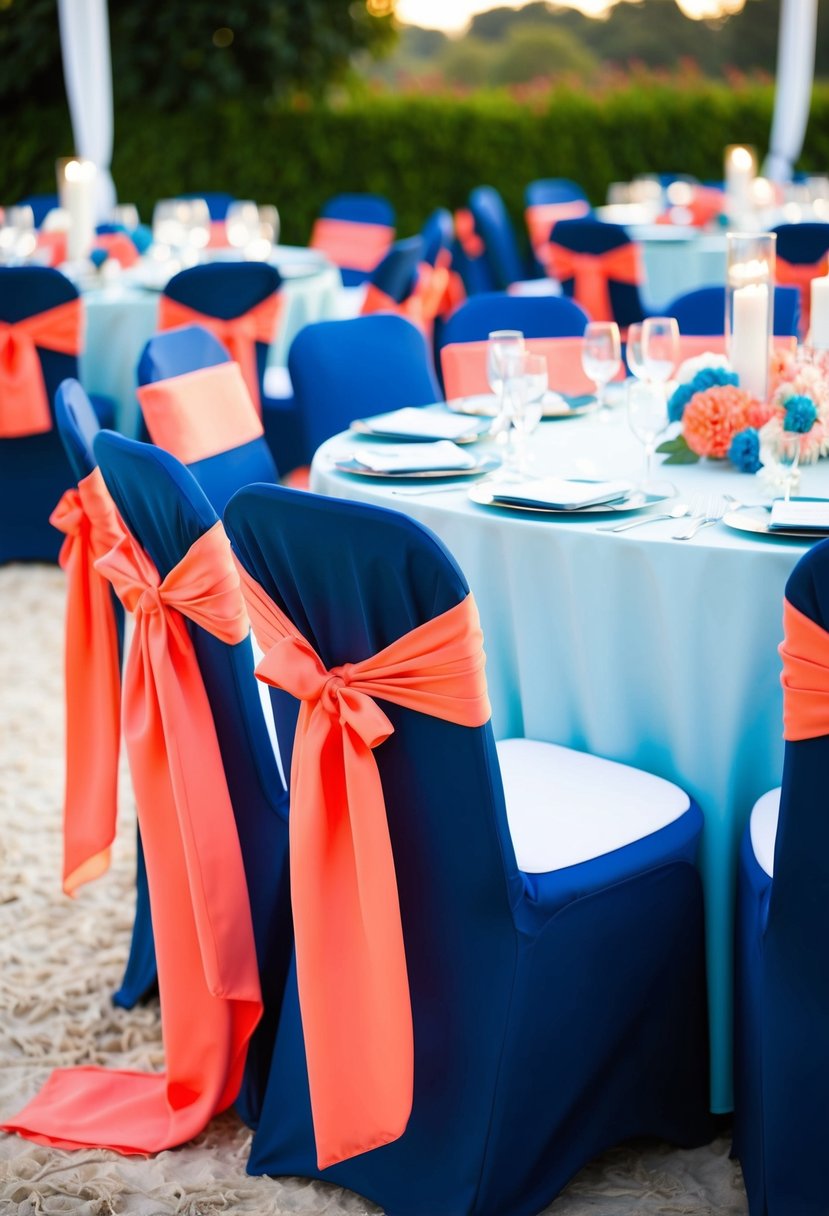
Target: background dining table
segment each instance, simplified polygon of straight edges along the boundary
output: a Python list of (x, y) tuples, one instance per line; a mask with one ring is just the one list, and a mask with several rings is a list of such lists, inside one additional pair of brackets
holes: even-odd
[[(683, 786), (700, 804), (706, 820), (699, 863), (705, 887), (711, 1041), (711, 1106), (718, 1113), (732, 1108), (732, 991), (734, 904), (739, 841), (755, 798), (781, 782), (782, 706), (777, 648), (782, 636), (782, 602), (786, 579), (809, 542), (752, 534), (718, 522), (686, 541), (673, 539), (686, 520), (665, 520), (617, 533), (605, 529), (635, 515), (586, 514), (566, 517), (481, 505), (469, 500), (469, 479), (430, 482), (359, 476), (336, 471), (335, 462), (373, 441), (348, 433), (333, 438), (317, 452), (311, 471), (311, 490), (404, 511), (430, 528), (450, 550), (465, 573), (480, 610), (487, 655), (487, 671), (496, 737), (521, 736), (559, 743), (648, 769)], [(532, 439), (531, 456), (537, 472), (579, 478), (641, 478), (644, 452), (628, 427), (623, 405), (608, 414), (543, 421)], [(699, 464), (658, 468), (656, 476), (673, 481), (679, 499), (729, 495), (745, 505), (770, 501), (759, 479), (736, 471), (725, 462), (703, 460)], [(803, 469), (800, 493), (829, 497), (829, 461)], [(498, 449), (490, 438), (472, 448), (481, 453)]]
[[(116, 429), (130, 437), (137, 433), (136, 367), (144, 345), (156, 331), (159, 296), (168, 275), (163, 264), (146, 263), (134, 269), (125, 270), (113, 281), (98, 277), (80, 282), (86, 321), (84, 349), (80, 359), (80, 377), (87, 391), (110, 396), (116, 404)], [(294, 336), (305, 324), (338, 316), (343, 292), (340, 270), (315, 251), (300, 247), (277, 246), (270, 260), (284, 277), (281, 292), (283, 304), (268, 360), (269, 367), (284, 368), (287, 362), (287, 353)]]

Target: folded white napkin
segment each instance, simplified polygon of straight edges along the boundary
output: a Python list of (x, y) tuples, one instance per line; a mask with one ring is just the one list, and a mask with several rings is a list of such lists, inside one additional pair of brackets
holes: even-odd
[(632, 483), (622, 480), (582, 482), (553, 477), (549, 477), (493, 489), (493, 500), (524, 505), (536, 505), (564, 511), (581, 509), (591, 506), (605, 504), (625, 497), (632, 489)]
[(449, 441), (442, 440), (432, 443), (412, 443), (403, 445), (361, 449), (354, 453), (354, 460), (363, 467), (378, 473), (397, 473), (427, 471), (465, 470), (474, 467), (477, 463), (476, 458)]
[(803, 530), (829, 531), (829, 499), (802, 498), (791, 498), (788, 502), (781, 499), (773, 501), (769, 526), (769, 530), (795, 528)]
[(387, 413), (362, 420), (363, 425), (369, 428), (375, 435), (411, 435), (417, 437), (452, 440), (469, 434), (478, 428), (476, 421), (454, 414), (412, 407), (405, 407)]

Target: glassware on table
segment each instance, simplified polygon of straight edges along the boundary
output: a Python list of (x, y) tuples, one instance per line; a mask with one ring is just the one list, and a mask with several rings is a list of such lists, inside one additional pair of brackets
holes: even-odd
[(112, 223), (119, 224), (129, 231), (134, 231), (140, 225), (140, 217), (137, 207), (133, 204), (118, 204), (112, 208), (110, 217)]
[(665, 384), (672, 376), (679, 360), (679, 327), (676, 319), (672, 317), (650, 317), (643, 320), (641, 335), (641, 351), (646, 379), (657, 384)]
[(7, 262), (14, 262), (28, 258), (36, 250), (37, 240), (32, 207), (25, 205), (6, 207), (0, 234), (0, 260)]
[(627, 402), (628, 420), (631, 430), (635, 436), (644, 446), (644, 474), (640, 489), (647, 490), (652, 484), (653, 460), (658, 440), (669, 425), (669, 419), (665, 392), (660, 384), (637, 381), (630, 381), (627, 387)]
[(634, 323), (628, 327), (625, 350), (627, 367), (632, 375), (638, 380), (647, 380), (642, 344), (642, 323)]
[(776, 456), (781, 472), (781, 480), (784, 492), (784, 501), (788, 502), (792, 492), (799, 482), (799, 465), (802, 437), (800, 433), (787, 431), (781, 431), (776, 446)]
[(225, 223), (227, 239), (230, 246), (244, 251), (251, 243), (257, 241), (260, 235), (260, 225), (259, 208), (253, 200), (237, 200), (228, 206)]
[(527, 452), (527, 441), (540, 422), (542, 415), (542, 401), (548, 386), (548, 367), (546, 357), (524, 351), (510, 351), (504, 356), (503, 365), (504, 394), (509, 421), (505, 462), (507, 469), (521, 475), (527, 475), (531, 473)]
[(199, 255), (209, 244), (211, 228), (211, 222), (209, 208), (205, 199), (201, 198), (180, 201), (185, 203), (185, 207), (181, 212), (183, 224), (185, 246), (189, 252), (189, 261), (198, 261)]
[(188, 208), (186, 200), (170, 199), (158, 200), (154, 208), (152, 224), (153, 241), (158, 250), (166, 251), (166, 257), (179, 253), (186, 245), (186, 222), (188, 214)]
[(492, 430), (496, 434), (507, 433), (509, 422), (506, 412), (503, 371), (504, 357), (510, 352), (523, 352), (525, 348), (523, 332), (516, 330), (499, 330), (489, 332), (487, 346), (487, 381), (492, 392), (498, 399), (496, 418)]
[(262, 205), (258, 207), (259, 225), (259, 237), (268, 242), (270, 247), (278, 244), (280, 233), (280, 217), (276, 205)]
[(609, 408), (606, 402), (605, 390), (607, 385), (618, 372), (621, 362), (621, 339), (618, 325), (614, 322), (591, 322), (585, 327), (582, 349), (582, 366), (586, 376), (596, 385), (596, 393), (602, 417), (606, 419), (609, 415)]

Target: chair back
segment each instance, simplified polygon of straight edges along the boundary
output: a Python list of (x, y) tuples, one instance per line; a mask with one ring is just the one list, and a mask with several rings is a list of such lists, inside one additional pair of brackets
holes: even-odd
[(323, 206), (311, 234), (309, 246), (322, 252), (340, 268), (344, 287), (356, 286), (364, 282), (378, 265), (394, 239), (395, 231), (395, 212), (390, 202), (382, 196), (366, 193), (344, 193), (331, 198)]
[(76, 481), (80, 481), (91, 473), (97, 466), (93, 448), (94, 439), (101, 428), (98, 417), (86, 392), (76, 378), (70, 378), (60, 383), (55, 396), (55, 415), (57, 428)]
[[(276, 1018), (290, 951), (290, 919), (287, 884), (287, 796), (263, 713), (258, 684), (253, 675), (254, 661), (249, 638), (230, 646), (199, 627), (188, 622), (214, 722), (239, 835), (248, 886), (266, 1015), (249, 1048), (246, 1078), (238, 1103), (245, 1118), (256, 1119), (270, 1059), (273, 1025)], [(152, 560), (163, 578), (175, 567), (199, 537), (217, 522), (217, 515), (191, 474), (169, 452), (102, 430), (93, 445), (105, 482), (125, 523)]]
[(816, 277), (822, 277), (829, 273), (829, 222), (783, 223), (773, 230), (777, 233), (776, 252), (776, 282), (781, 285), (789, 285), (798, 289), (800, 296), (801, 327), (804, 335), (808, 332), (810, 325), (811, 293), (811, 280)]
[(151, 407), (147, 397), (146, 386), (163, 384), (168, 401), (159, 404), (166, 407), (172, 426), (158, 427), (158, 414), (150, 432), (155, 442), (171, 451), (189, 468), (217, 513), (222, 513), (229, 497), (241, 486), (256, 481), (275, 482), (277, 471), (269, 448), (257, 419), (252, 417), (244, 385), (231, 381), (230, 390), (238, 389), (238, 396), (224, 392), (215, 404), (204, 396), (221, 389), (204, 379), (191, 397), (186, 379), (189, 374), (227, 364), (231, 360), (223, 345), (204, 326), (192, 325), (166, 331), (151, 338), (144, 347), (138, 367), (139, 400)]
[(349, 320), (325, 321), (308, 325), (298, 333), (289, 351), (288, 363), (302, 435), (303, 449), (308, 460), (325, 440), (346, 429), (354, 419), (400, 407), (430, 404), (441, 399), (423, 334), (409, 321), (400, 316), (379, 313)]
[[(724, 333), (725, 315), (725, 288), (721, 286), (711, 286), (696, 289), (678, 296), (666, 306), (665, 315), (676, 317), (681, 335), (719, 335)], [(800, 313), (800, 293), (795, 287), (775, 287), (774, 300), (773, 333), (777, 336), (797, 336)]]
[(497, 286), (487, 256), (486, 247), (471, 209), (462, 208), (455, 211), (453, 219), (454, 223), (455, 239), (452, 249), (453, 264), (461, 279), (467, 294), (471, 296), (480, 292), (497, 290)]
[(528, 338), (561, 337), (581, 337), (589, 318), (583, 309), (570, 298), (551, 296), (519, 296), (501, 292), (480, 293), (467, 300), (448, 318), (442, 330), (441, 345), (453, 343), (485, 341), (491, 331), (502, 329), (520, 330)]
[(591, 213), (590, 204), (580, 185), (568, 179), (537, 179), (529, 183), (525, 190), (525, 216), (530, 242), (539, 270), (547, 274), (548, 262), (547, 248), (553, 227), (560, 220), (585, 217)]
[(394, 310), (411, 296), (417, 286), (419, 265), (424, 261), (424, 242), (422, 236), (414, 236), (394, 243), (369, 278), (366, 297), (361, 311), (363, 315), (390, 309)]
[[(78, 355), (40, 346), (35, 338), (35, 346), (50, 417), (49, 430), (0, 438), (0, 514), (4, 522), (0, 534), (0, 562), (15, 560), (56, 561), (61, 544), (61, 536), (49, 523), (49, 516), (63, 493), (75, 480), (59, 436), (54, 428), (53, 404), (56, 391), (63, 380), (78, 376)], [(0, 323), (13, 325), (79, 299), (77, 289), (63, 274), (46, 267), (25, 266), (21, 267), (0, 267)]]
[(420, 234), (423, 241), (423, 259), (431, 265), (435, 266), (442, 253), (446, 250), (451, 260), (451, 251), (454, 238), (454, 222), (451, 214), (446, 208), (440, 207), (432, 212), (425, 222)]
[(179, 195), (178, 197), (185, 200), (205, 200), (211, 221), (225, 221), (229, 205), (235, 201), (234, 195), (224, 192), (209, 191), (211, 192), (192, 192)]
[(484, 244), (487, 261), (495, 288), (504, 291), (511, 284), (527, 277), (512, 223), (500, 193), (492, 186), (480, 186), (471, 191), (468, 202), (470, 212), (474, 218), (476, 230)]
[(622, 226), (589, 218), (558, 221), (551, 235), (549, 248), (551, 272), (560, 280), (565, 295), (574, 298), (585, 310), (593, 321), (614, 320), (623, 328), (643, 319), (644, 312), (639, 292), (642, 276), (640, 251)]

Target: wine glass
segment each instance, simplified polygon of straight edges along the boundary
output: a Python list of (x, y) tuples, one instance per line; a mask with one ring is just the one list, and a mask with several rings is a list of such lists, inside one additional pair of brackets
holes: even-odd
[(648, 317), (642, 324), (641, 347), (646, 378), (653, 383), (665, 384), (672, 376), (679, 358), (679, 328), (676, 319), (672, 317)]
[(133, 204), (126, 204), (122, 203), (114, 206), (111, 211), (110, 218), (112, 223), (122, 225), (129, 233), (138, 228), (140, 221), (140, 217), (137, 207)]
[(642, 342), (642, 323), (635, 323), (628, 326), (625, 351), (627, 366), (631, 374), (639, 381), (647, 379), (647, 373), (645, 365)]
[(542, 401), (548, 386), (548, 367), (546, 357), (525, 351), (510, 351), (504, 356), (503, 374), (510, 424), (508, 439), (506, 465), (517, 473), (524, 475), (531, 473), (527, 456), (527, 440), (538, 425), (542, 416)]
[(504, 357), (509, 352), (524, 352), (524, 334), (517, 330), (498, 330), (489, 333), (487, 348), (487, 378), (490, 389), (498, 399), (496, 419), (492, 429), (496, 433), (508, 430), (509, 420), (506, 413), (503, 370)]
[(801, 433), (787, 431), (783, 430), (778, 438), (776, 454), (781, 471), (784, 490), (784, 501), (789, 502), (792, 492), (799, 480), (799, 463), (801, 447)]
[(250, 200), (240, 200), (231, 203), (228, 207), (225, 221), (227, 239), (230, 246), (243, 250), (252, 242), (258, 239), (260, 232), (259, 208), (256, 203)]
[(629, 426), (636, 438), (643, 444), (645, 463), (642, 489), (647, 489), (651, 482), (654, 456), (658, 439), (668, 426), (669, 422), (665, 393), (660, 385), (638, 381), (631, 381), (627, 387), (627, 405)]
[(197, 261), (200, 253), (207, 247), (210, 239), (211, 224), (208, 204), (204, 198), (195, 198), (186, 201), (186, 209), (182, 215), (185, 242), (187, 247), (191, 252), (190, 259)]
[(598, 399), (602, 416), (607, 418), (610, 412), (605, 399), (605, 387), (618, 371), (621, 363), (621, 339), (618, 325), (614, 322), (591, 322), (585, 327), (582, 349), (582, 366), (586, 376), (596, 385)]

